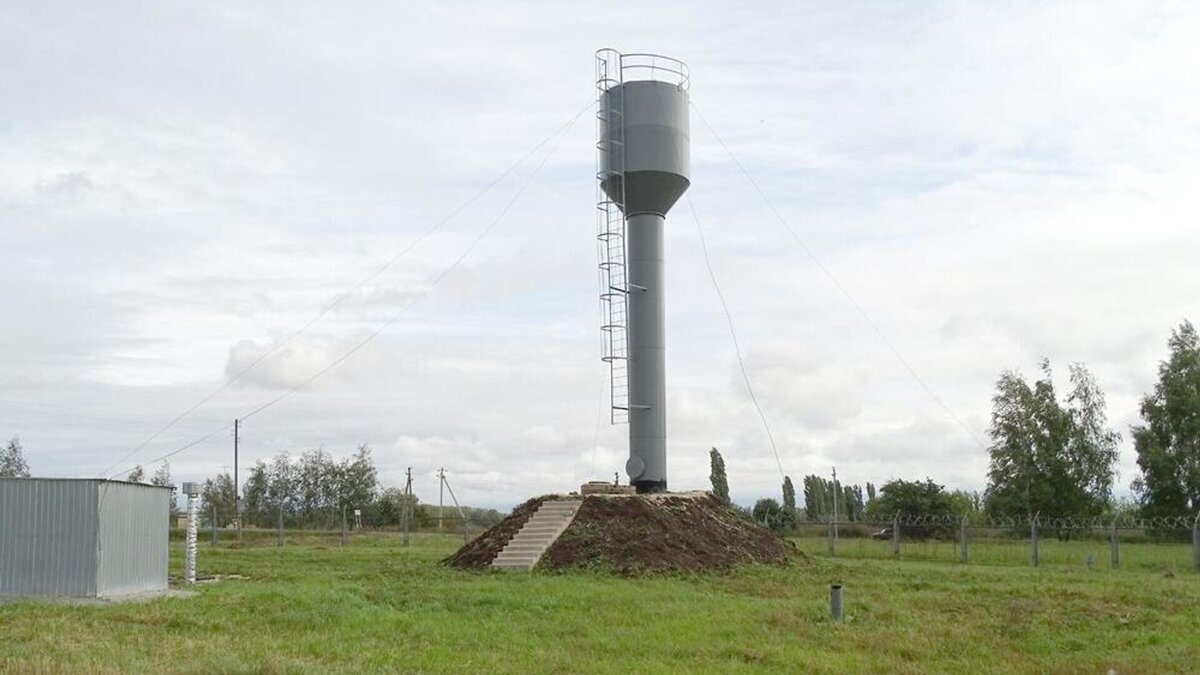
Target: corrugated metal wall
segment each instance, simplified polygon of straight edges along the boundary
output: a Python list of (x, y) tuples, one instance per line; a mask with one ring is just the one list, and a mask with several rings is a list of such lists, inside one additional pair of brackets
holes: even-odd
[(96, 555), (97, 491), (95, 482), (33, 479), (0, 479), (0, 596), (92, 596), (96, 594)]
[(107, 596), (146, 591), (167, 589), (168, 580), (169, 490), (138, 484), (109, 482), (99, 485), (100, 500), (98, 548), (99, 562), (97, 591), (100, 596)]
[(0, 478), (0, 596), (101, 596), (164, 589), (167, 585), (169, 490), (139, 484), (74, 479)]

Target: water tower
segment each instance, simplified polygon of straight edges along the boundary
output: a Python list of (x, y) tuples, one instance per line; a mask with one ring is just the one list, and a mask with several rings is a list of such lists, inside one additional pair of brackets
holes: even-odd
[(667, 491), (666, 460), (664, 256), (663, 241), (666, 214), (689, 186), (690, 148), (687, 65), (678, 60), (654, 54), (624, 54), (605, 48), (596, 53), (597, 121), (597, 196), (603, 345), (603, 360), (610, 365), (611, 422), (629, 424), (629, 457), (625, 470), (639, 493)]

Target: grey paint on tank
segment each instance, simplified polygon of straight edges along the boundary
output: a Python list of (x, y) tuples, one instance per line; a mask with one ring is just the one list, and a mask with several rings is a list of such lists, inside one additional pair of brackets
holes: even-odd
[[(637, 80), (617, 84), (603, 93), (602, 108), (622, 110), (621, 115), (613, 115), (601, 129), (602, 143), (609, 139), (623, 139), (613, 152), (602, 156), (601, 176), (608, 176), (601, 185), (610, 198), (621, 206), (627, 218), (626, 230), (628, 297), (627, 353), (628, 357), (630, 456), (625, 468), (631, 482), (641, 492), (658, 492), (667, 490), (666, 459), (664, 232), (666, 214), (690, 185), (690, 138), (687, 90), (669, 82)], [(623, 171), (623, 180), (610, 171)]]
[[(604, 91), (602, 108), (623, 110), (622, 114), (611, 116), (602, 132), (602, 142), (607, 147), (611, 139), (622, 139), (621, 144), (611, 144), (612, 151), (601, 156), (601, 170), (608, 178), (603, 185), (607, 194), (622, 207), (627, 216), (648, 212), (665, 215), (690, 185), (690, 133), (687, 90), (666, 82), (645, 80), (626, 82)], [(622, 194), (620, 180), (610, 172), (623, 170), (626, 195)]]
[(628, 218), (627, 229), (628, 246), (629, 314), (628, 345), (630, 402), (629, 420), (630, 430), (630, 460), (627, 464), (627, 473), (634, 484), (644, 491), (666, 491), (665, 335), (665, 316), (663, 242), (665, 218), (657, 213), (639, 213)]
[(72, 596), (77, 597), (105, 597), (167, 588), (167, 572), (170, 489), (128, 482), (82, 479), (0, 478), (0, 597)]

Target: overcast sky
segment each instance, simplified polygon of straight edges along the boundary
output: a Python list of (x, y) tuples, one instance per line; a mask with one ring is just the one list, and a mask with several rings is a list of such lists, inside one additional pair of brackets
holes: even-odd
[[(986, 483), (986, 437), (993, 383), (1006, 367), (1034, 376), (1039, 358), (1049, 357), (1063, 388), (1069, 362), (1086, 362), (1108, 395), (1110, 420), (1123, 434), (1119, 490), (1136, 475), (1129, 433), (1173, 326), (1200, 317), (1200, 195), (1200, 7), (1187, 3), (701, 3), (469, 3), (11, 2), (0, 7), (0, 437), (20, 434), (35, 475), (97, 476), (166, 423), (266, 352), (456, 209), (593, 100), (593, 51), (605, 46), (673, 55), (691, 65), (692, 100), (834, 278), (852, 295), (952, 415), (917, 382), (872, 327), (786, 231), (693, 113), (691, 195), (739, 333), (748, 370), (790, 476), (837, 471), (848, 482), (929, 477), (950, 487), (981, 489)], [(436, 467), (444, 465), (460, 501), (501, 507), (617, 472), (625, 463), (627, 426), (596, 425), (604, 394), (596, 295), (592, 120), (587, 111), (548, 155), (553, 142), (253, 371), (117, 468), (153, 460), (299, 385), (415, 300), (419, 301), (375, 340), (304, 389), (246, 422), (242, 463), (322, 446), (337, 457), (369, 443), (387, 485), (412, 465), (419, 497), (437, 501)], [(668, 477), (672, 489), (707, 488), (709, 446), (723, 450), (735, 500), (777, 494), (780, 479), (763, 428), (745, 392), (723, 315), (705, 269), (692, 211), (681, 201), (667, 221)], [(175, 480), (201, 479), (232, 466), (232, 436), (223, 431), (171, 459)], [(545, 156), (545, 168), (457, 270), (431, 285), (511, 200)]]

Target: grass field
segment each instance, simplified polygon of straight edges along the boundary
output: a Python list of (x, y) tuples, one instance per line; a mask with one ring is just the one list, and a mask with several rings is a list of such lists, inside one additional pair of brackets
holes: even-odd
[[(824, 541), (803, 541), (801, 548), (813, 554), (786, 568), (745, 568), (731, 574), (618, 578), (588, 572), (531, 576), (466, 573), (445, 569), (435, 563), (461, 543), (461, 538), (420, 535), (405, 549), (395, 535), (358, 535), (343, 549), (332, 539), (304, 538), (286, 547), (200, 548), (201, 572), (245, 577), (200, 586), (195, 597), (98, 606), (25, 602), (0, 605), (0, 672), (524, 672), (1001, 672), (1132, 673), (1200, 671), (1200, 576), (1170, 559), (1158, 566), (1088, 570), (1080, 563), (1041, 566), (881, 560), (864, 557), (823, 557)], [(846, 622), (828, 621), (828, 584), (846, 584)], [(172, 550), (172, 574), (179, 574), (181, 550)], [(1155, 550), (1135, 553), (1131, 544), (1122, 553), (1152, 558)]]
[[(1153, 572), (1192, 573), (1194, 566), (1191, 542), (1182, 540), (1165, 542), (1121, 542), (1119, 548), (1119, 565), (1122, 570)], [(1086, 569), (1089, 555), (1095, 569), (1109, 569), (1111, 555), (1108, 541), (1099, 537), (1062, 541), (1048, 535), (1039, 541), (1039, 565), (1046, 567), (1060, 566)], [(976, 536), (968, 544), (969, 565), (985, 565), (1027, 566), (1031, 564), (1031, 545), (1028, 539)], [(907, 538), (902, 541), (900, 559), (905, 560), (957, 564), (960, 560), (960, 550), (957, 542), (937, 539), (913, 540)], [(893, 556), (891, 542), (862, 538), (843, 538), (836, 541), (835, 557), (842, 558), (891, 560)], [(828, 541), (825, 535), (811, 535), (794, 539), (802, 549), (822, 556), (827, 555)]]

